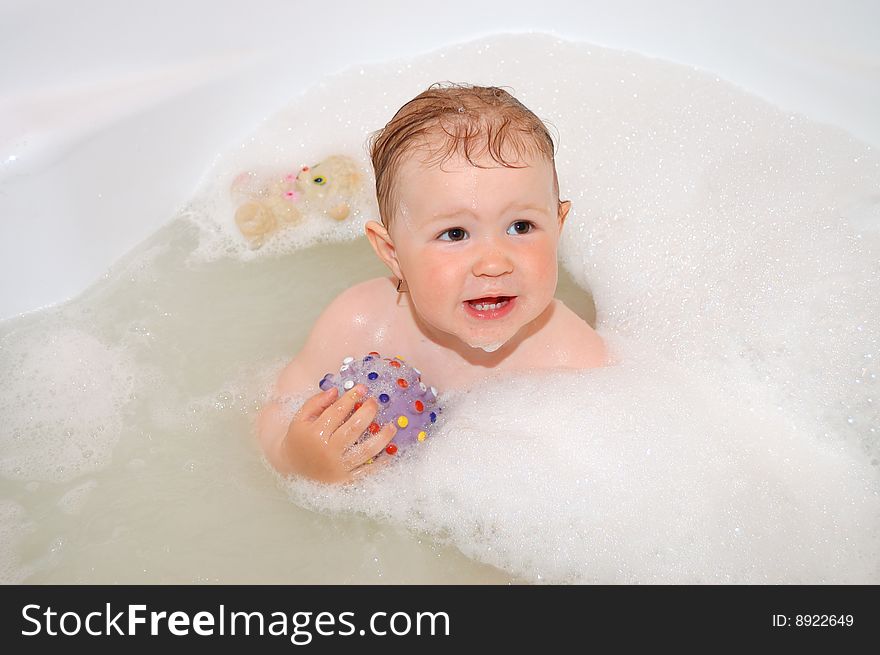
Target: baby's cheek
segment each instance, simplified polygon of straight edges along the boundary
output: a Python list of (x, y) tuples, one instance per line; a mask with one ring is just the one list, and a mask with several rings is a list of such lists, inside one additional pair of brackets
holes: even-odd
[(537, 248), (526, 252), (521, 252), (517, 262), (517, 267), (520, 273), (529, 279), (536, 283), (547, 283), (552, 284), (558, 270), (558, 262), (553, 249), (547, 247)]
[(415, 262), (419, 277), (424, 281), (426, 286), (436, 291), (448, 291), (453, 285), (457, 277), (455, 272), (456, 268), (455, 262), (449, 258), (444, 258), (433, 255), (431, 256), (424, 256)]

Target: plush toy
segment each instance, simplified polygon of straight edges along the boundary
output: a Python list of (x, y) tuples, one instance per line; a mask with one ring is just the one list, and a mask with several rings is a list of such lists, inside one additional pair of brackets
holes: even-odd
[(397, 428), (394, 438), (386, 447), (386, 453), (393, 455), (399, 448), (424, 441), (442, 409), (437, 404), (437, 390), (424, 384), (421, 380), (421, 373), (416, 368), (407, 366), (399, 356), (383, 357), (377, 352), (371, 352), (361, 358), (347, 357), (343, 360), (338, 376), (328, 372), (318, 385), (323, 392), (336, 385), (340, 396), (360, 382), (368, 388), (368, 395), (376, 399), (378, 404), (377, 414), (367, 431), (375, 435), (386, 423), (393, 421)]
[(360, 189), (365, 178), (360, 168), (351, 158), (339, 155), (334, 155), (313, 166), (305, 166), (297, 173), (292, 172), (266, 177), (250, 171), (238, 175), (232, 183), (231, 192), (234, 201), (238, 204), (235, 214), (235, 221), (241, 233), (248, 241), (252, 248), (258, 248), (275, 233), (300, 222), (307, 213), (324, 214), (338, 221), (346, 219), (351, 214), (353, 197)]

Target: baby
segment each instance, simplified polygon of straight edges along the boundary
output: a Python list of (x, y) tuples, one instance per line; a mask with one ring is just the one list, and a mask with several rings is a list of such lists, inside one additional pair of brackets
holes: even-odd
[(400, 356), (420, 370), (424, 380), (442, 390), (466, 388), (495, 373), (541, 368), (587, 369), (606, 365), (605, 343), (591, 327), (554, 296), (557, 283), (557, 245), (571, 202), (560, 201), (552, 138), (542, 121), (501, 88), (458, 85), (445, 87), (435, 84), (404, 105), (386, 126), (371, 136), (371, 156), (382, 223), (368, 220), (364, 229), (373, 249), (394, 275), (363, 282), (336, 296), (316, 322), (304, 346), (278, 378), (273, 401), (263, 408), (258, 421), (259, 440), (270, 463), (281, 473), (300, 475), (323, 482), (350, 482), (379, 467), (387, 458), (372, 459), (393, 439), (396, 429), (391, 423), (361, 442), (360, 438), (379, 411), (375, 398), (364, 398), (365, 388), (359, 384), (338, 398), (336, 388), (310, 396), (290, 422), (285, 417), (285, 398), (315, 389), (321, 377), (345, 357), (374, 351)]

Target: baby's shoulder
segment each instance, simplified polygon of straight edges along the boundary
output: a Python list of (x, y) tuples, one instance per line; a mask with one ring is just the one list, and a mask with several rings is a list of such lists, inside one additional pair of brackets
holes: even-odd
[(353, 293), (362, 298), (368, 298), (373, 302), (380, 299), (386, 300), (395, 296), (396, 294), (395, 282), (393, 276), (381, 276), (358, 283), (349, 288), (346, 293)]
[(555, 298), (556, 306), (549, 336), (553, 343), (557, 359), (556, 365), (572, 368), (585, 369), (607, 366), (608, 356), (605, 343), (601, 336), (580, 316), (565, 305), (563, 301)]
[(337, 348), (349, 350), (353, 348), (368, 351), (373, 349), (372, 342), (388, 331), (386, 323), (390, 321), (394, 299), (397, 295), (393, 280), (389, 277), (378, 277), (354, 285), (343, 291), (333, 299), (320, 315), (314, 329), (322, 334), (324, 343), (334, 341)]
[(382, 306), (386, 301), (387, 287), (383, 292), (383, 281), (386, 286), (393, 284), (386, 278), (377, 278), (356, 284), (340, 292), (321, 312), (312, 327), (301, 349), (284, 370), (279, 378), (278, 389), (285, 394), (309, 386), (324, 373), (336, 366), (344, 357), (370, 351), (377, 333), (385, 332), (380, 324), (383, 315)]
[(387, 314), (389, 303), (396, 294), (393, 280), (389, 277), (377, 277), (358, 283), (339, 293), (323, 312), (331, 319), (341, 324), (350, 324), (355, 329), (365, 326), (366, 321), (372, 321)]

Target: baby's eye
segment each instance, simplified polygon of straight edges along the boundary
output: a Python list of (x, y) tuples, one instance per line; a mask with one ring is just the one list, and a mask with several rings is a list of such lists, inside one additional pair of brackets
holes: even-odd
[[(440, 240), (459, 241), (465, 238), (462, 236), (467, 233), (461, 228), (452, 228), (440, 234)], [(447, 234), (454, 235), (463, 235), (458, 237), (454, 237), (449, 239), (443, 239), (442, 237)]]
[(522, 226), (523, 231), (518, 231), (514, 234), (526, 234), (530, 232), (534, 225), (531, 221), (516, 221), (510, 225), (516, 230), (516, 226)]

